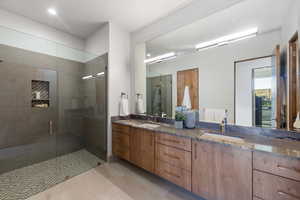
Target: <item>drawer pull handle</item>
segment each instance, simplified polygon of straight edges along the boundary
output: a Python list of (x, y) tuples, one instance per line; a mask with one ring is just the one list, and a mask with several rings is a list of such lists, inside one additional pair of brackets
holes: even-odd
[(287, 193), (282, 191), (278, 191), (278, 193), (279, 195), (291, 198), (295, 199), (300, 200), (300, 197), (296, 196), (292, 194)]
[(165, 139), (163, 139), (163, 141), (174, 143), (180, 144), (179, 143), (181, 142), (177, 140)]
[(282, 170), (286, 170), (298, 173), (300, 174), (300, 170), (295, 168), (282, 166), (280, 165), (277, 166), (277, 167)]
[(172, 176), (177, 178), (181, 178), (181, 176), (175, 174), (166, 170), (164, 170), (164, 174), (165, 173)]
[(165, 156), (175, 159), (180, 160), (180, 158), (176, 156), (166, 153), (164, 153)]

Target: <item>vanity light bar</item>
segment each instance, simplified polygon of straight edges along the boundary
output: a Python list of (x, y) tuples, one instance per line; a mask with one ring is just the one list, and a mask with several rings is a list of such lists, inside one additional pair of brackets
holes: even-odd
[(85, 80), (96, 78), (98, 76), (102, 76), (106, 73), (104, 72), (100, 72), (100, 73), (95, 74), (97, 75), (91, 75), (83, 76), (82, 79)]
[(176, 56), (175, 52), (169, 52), (171, 53), (167, 53), (156, 57), (150, 58), (145, 60), (144, 63), (149, 64), (147, 63), (152, 64), (168, 60), (176, 58)]
[(86, 80), (94, 78), (94, 76), (93, 75), (90, 75), (82, 77), (83, 80)]
[(245, 31), (232, 34), (215, 39), (210, 41), (197, 44), (195, 48), (199, 51), (200, 50), (205, 50), (207, 49), (225, 45), (233, 43), (239, 41), (257, 36), (258, 30), (258, 28), (253, 28)]
[(102, 76), (106, 73), (105, 72), (101, 72), (96, 74), (98, 76)]

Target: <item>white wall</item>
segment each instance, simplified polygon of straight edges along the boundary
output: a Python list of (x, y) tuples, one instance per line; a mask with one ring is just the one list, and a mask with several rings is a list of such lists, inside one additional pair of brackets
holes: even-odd
[(0, 9), (0, 26), (1, 26), (18, 31), (38, 37), (59, 43), (60, 44), (70, 47), (82, 50), (84, 49), (84, 40), (58, 30), (34, 21), (30, 19), (15, 14), (4, 10)]
[(50, 27), (21, 16), (5, 11), (0, 9), (0, 44), (11, 46), (18, 48), (24, 49), (35, 52), (49, 55), (67, 59), (81, 62), (85, 61), (92, 56), (81, 50), (84, 50), (84, 40)]
[(300, 4), (299, 0), (294, 0), (286, 17), (284, 20), (284, 25), (282, 29), (282, 43), (283, 47), (287, 47), (289, 41), (296, 32), (300, 30)]
[[(137, 44), (134, 48), (134, 56), (135, 54), (134, 61), (134, 69), (133, 67), (134, 72), (133, 77), (134, 77), (132, 81), (134, 81), (135, 85), (136, 85), (134, 94), (132, 95), (132, 99), (135, 100), (135, 98), (137, 93), (142, 94), (142, 95), (144, 102), (144, 111), (146, 111), (147, 102), (146, 101), (146, 65), (144, 62), (144, 61), (146, 58), (146, 43), (139, 43), (141, 44)], [(132, 107), (132, 112), (135, 113), (136, 113), (136, 109), (135, 102), (136, 101), (132, 101), (131, 105)]]
[(237, 125), (246, 126), (253, 126), (253, 99), (252, 94), (253, 96), (252, 79), (252, 70), (256, 68), (269, 67), (273, 66), (272, 65), (272, 57), (267, 57), (269, 58), (265, 58), (248, 61), (244, 62), (240, 62), (236, 64), (236, 94), (235, 98), (236, 108), (236, 123)]
[(229, 115), (229, 122), (234, 123), (234, 62), (239, 60), (270, 55), (274, 52), (275, 46), (281, 42), (281, 35), (279, 31), (261, 35), (255, 38), (238, 42), (230, 45), (199, 52), (178, 57), (179, 58), (158, 64), (151, 65), (148, 70), (150, 76), (160, 74), (173, 74), (173, 110), (175, 110), (177, 98), (176, 99), (177, 90), (176, 86), (177, 76), (177, 71), (194, 68), (199, 68), (199, 103), (200, 107), (205, 108), (228, 109)]
[(132, 41), (134, 45), (136, 44), (145, 42), (161, 35), (177, 29), (181, 27), (194, 22), (195, 21), (210, 15), (214, 13), (229, 7), (237, 3), (244, 1), (245, 0), (215, 0), (211, 1), (203, 0), (193, 0), (190, 4), (183, 8), (178, 10), (163, 18), (139, 30), (132, 33)]
[[(108, 79), (108, 124), (108, 156), (111, 156), (112, 152), (112, 144), (111, 119), (110, 121), (111, 116), (119, 116), (119, 103), (121, 92), (128, 94), (129, 98), (131, 97), (131, 69), (129, 64), (130, 50), (130, 34), (121, 27), (114, 23), (109, 23), (110, 32), (109, 47), (109, 56)], [(129, 99), (130, 102), (133, 99)]]
[(96, 55), (102, 55), (109, 52), (109, 23), (108, 23), (106, 24), (98, 29), (98, 30), (85, 40), (85, 51), (92, 53)]

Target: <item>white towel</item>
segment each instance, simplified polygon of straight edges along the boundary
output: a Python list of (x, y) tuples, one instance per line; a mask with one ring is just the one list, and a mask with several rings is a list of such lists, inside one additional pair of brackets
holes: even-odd
[(188, 109), (189, 109), (193, 108), (191, 106), (191, 101), (189, 92), (189, 88), (190, 87), (186, 86), (184, 91), (184, 95), (183, 99), (182, 106), (184, 106)]
[(136, 106), (137, 114), (144, 114), (145, 113), (144, 109), (144, 105), (143, 100), (142, 98), (138, 98), (137, 101)]
[(129, 115), (128, 100), (127, 98), (123, 96), (123, 98), (122, 96), (120, 101), (119, 108), (119, 115), (122, 116), (127, 116)]
[(209, 109), (205, 108), (204, 111), (204, 120), (208, 122), (215, 122), (214, 115), (214, 110), (213, 109)]
[(204, 115), (204, 117), (205, 121), (210, 122), (221, 123), (224, 119), (226, 116), (227, 118), (226, 114), (226, 110), (224, 109), (211, 109), (205, 108)]

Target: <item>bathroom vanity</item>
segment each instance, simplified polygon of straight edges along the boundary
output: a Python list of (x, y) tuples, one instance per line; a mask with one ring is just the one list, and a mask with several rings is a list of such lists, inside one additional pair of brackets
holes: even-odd
[(191, 130), (179, 130), (168, 124), (162, 124), (152, 125), (146, 121), (129, 119), (114, 121), (112, 125), (113, 139), (113, 154), (118, 157), (159, 176), (195, 194), (208, 200), (295, 200), (300, 199), (300, 142), (289, 140), (282, 140), (258, 135), (240, 134), (240, 137), (225, 136), (215, 131), (200, 128)]

